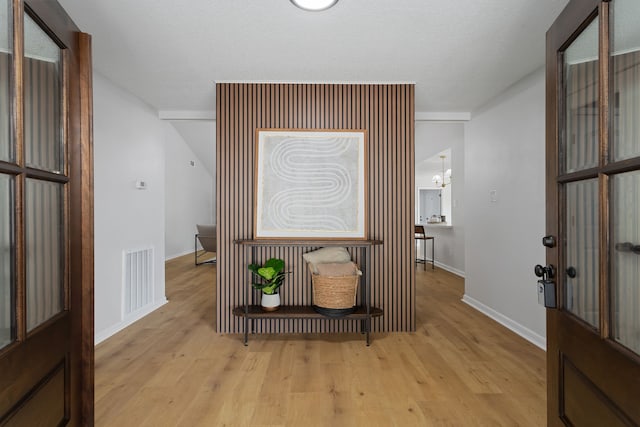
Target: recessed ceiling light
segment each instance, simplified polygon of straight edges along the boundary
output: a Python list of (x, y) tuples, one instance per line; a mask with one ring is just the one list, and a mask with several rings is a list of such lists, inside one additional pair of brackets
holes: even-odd
[(336, 4), (338, 0), (291, 0), (292, 3), (298, 7), (304, 10), (313, 11), (320, 11), (328, 9)]

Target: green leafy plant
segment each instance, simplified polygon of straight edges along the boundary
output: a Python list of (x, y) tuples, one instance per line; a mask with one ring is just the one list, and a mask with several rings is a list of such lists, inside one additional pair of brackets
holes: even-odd
[(277, 258), (271, 258), (265, 262), (264, 267), (257, 264), (251, 264), (247, 267), (256, 277), (260, 279), (260, 282), (253, 282), (252, 285), (255, 289), (261, 290), (265, 294), (271, 295), (276, 293), (278, 289), (282, 284), (288, 272), (284, 272), (285, 265), (284, 260)]

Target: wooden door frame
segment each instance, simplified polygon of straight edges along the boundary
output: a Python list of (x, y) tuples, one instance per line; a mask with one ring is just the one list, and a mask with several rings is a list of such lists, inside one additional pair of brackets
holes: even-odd
[[(609, 241), (608, 176), (602, 171), (623, 171), (626, 167), (623, 161), (612, 167), (608, 167), (608, 146), (610, 126), (609, 101), (609, 59), (599, 62), (599, 104), (601, 108), (599, 120), (599, 163), (597, 168), (565, 175), (560, 182), (557, 177), (561, 174), (559, 160), (560, 138), (559, 131), (563, 125), (558, 102), (563, 98), (561, 85), (563, 72), (560, 52), (583, 31), (595, 15), (600, 16), (599, 37), (599, 58), (609, 58), (609, 0), (571, 0), (547, 33), (546, 69), (546, 234), (557, 237), (557, 246), (547, 249), (546, 263), (556, 266), (559, 272), (564, 271), (563, 258), (563, 243), (560, 239), (564, 217), (561, 187), (563, 182), (597, 177), (599, 181), (599, 236), (600, 266), (608, 266)], [(556, 279), (556, 297), (558, 309), (547, 309), (547, 413), (548, 425), (561, 425), (560, 380), (563, 374), (560, 343), (584, 342), (592, 350), (587, 354), (572, 353), (567, 355), (569, 359), (582, 366), (588, 366), (592, 376), (589, 380), (596, 387), (603, 390), (629, 411), (629, 416), (640, 417), (640, 409), (634, 401), (637, 397), (623, 391), (637, 388), (637, 379), (623, 374), (637, 368), (638, 357), (609, 338), (609, 271), (607, 267), (601, 267), (599, 276), (600, 286), (599, 300), (600, 316), (599, 332), (595, 332), (584, 327), (583, 323), (561, 309), (564, 305), (564, 274), (558, 273)], [(610, 371), (611, 366), (616, 366), (616, 372), (613, 376)], [(620, 419), (626, 419), (626, 414), (619, 413)], [(565, 328), (559, 327), (561, 322)]]
[(93, 184), (93, 96), (91, 36), (85, 33), (78, 33), (79, 51), (79, 102), (80, 122), (78, 132), (80, 143), (71, 154), (71, 164), (80, 165), (73, 171), (71, 193), (77, 195), (70, 198), (73, 204), (70, 211), (76, 214), (71, 216), (71, 277), (76, 279), (80, 285), (72, 298), (72, 303), (81, 308), (75, 312), (72, 322), (74, 326), (74, 337), (77, 333), (80, 339), (74, 339), (74, 345), (78, 345), (80, 382), (79, 405), (81, 413), (80, 425), (93, 425), (94, 415), (94, 350), (95, 346), (94, 329), (94, 226), (93, 203), (94, 199)]
[(72, 343), (70, 359), (72, 376), (70, 380), (72, 396), (70, 414), (72, 425), (93, 425), (94, 419), (94, 229), (93, 212), (93, 113), (91, 36), (81, 32), (62, 7), (56, 0), (13, 0), (14, 7), (25, 5), (47, 25), (74, 54), (66, 57), (66, 66), (68, 89), (68, 121), (66, 125), (68, 142), (69, 210), (69, 273), (71, 317), (71, 335)]

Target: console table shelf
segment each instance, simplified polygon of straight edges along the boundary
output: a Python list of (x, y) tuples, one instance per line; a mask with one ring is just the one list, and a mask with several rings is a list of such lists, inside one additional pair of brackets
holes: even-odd
[(382, 240), (341, 240), (337, 239), (329, 240), (299, 240), (277, 239), (260, 239), (256, 240), (252, 239), (242, 239), (233, 241), (235, 244), (243, 246), (260, 247), (286, 246), (291, 247), (295, 246), (302, 247), (326, 247), (330, 246), (339, 247), (369, 247), (382, 244)]
[(233, 314), (240, 317), (246, 316), (250, 319), (350, 319), (365, 320), (369, 317), (380, 317), (383, 313), (382, 309), (375, 307), (370, 307), (370, 312), (368, 315), (365, 307), (358, 307), (354, 313), (341, 317), (329, 317), (314, 311), (311, 306), (296, 306), (284, 305), (280, 306), (278, 310), (270, 312), (266, 312), (258, 305), (249, 305), (245, 314), (245, 306), (238, 306), (233, 309)]
[(243, 304), (233, 308), (233, 314), (244, 319), (244, 344), (248, 345), (249, 321), (250, 319), (252, 332), (254, 320), (269, 319), (320, 319), (337, 320), (342, 319), (360, 321), (362, 325), (362, 331), (366, 336), (366, 345), (370, 345), (371, 318), (383, 316), (383, 309), (371, 306), (370, 277), (370, 250), (372, 246), (381, 245), (383, 241), (377, 240), (299, 240), (277, 239), (262, 239), (258, 240), (237, 240), (233, 243), (246, 249), (244, 255), (246, 265), (253, 263), (256, 257), (256, 247), (320, 247), (337, 246), (357, 248), (361, 251), (360, 259), (360, 268), (363, 272), (360, 281), (360, 305), (354, 313), (340, 317), (332, 317), (316, 312), (311, 305), (281, 305), (278, 310), (271, 312), (266, 312), (258, 305), (252, 304), (250, 296), (251, 283), (249, 282), (245, 288)]

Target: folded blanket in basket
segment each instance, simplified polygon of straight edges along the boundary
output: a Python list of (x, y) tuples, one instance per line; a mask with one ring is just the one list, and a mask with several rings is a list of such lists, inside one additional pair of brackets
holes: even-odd
[(338, 277), (339, 276), (349, 276), (362, 275), (362, 272), (358, 269), (356, 264), (352, 262), (346, 263), (325, 263), (316, 265), (317, 274), (324, 276)]
[(314, 274), (318, 274), (317, 267), (318, 264), (335, 263), (348, 263), (351, 261), (351, 257), (348, 251), (343, 247), (326, 247), (314, 251), (303, 254), (303, 259), (309, 264), (311, 270)]

